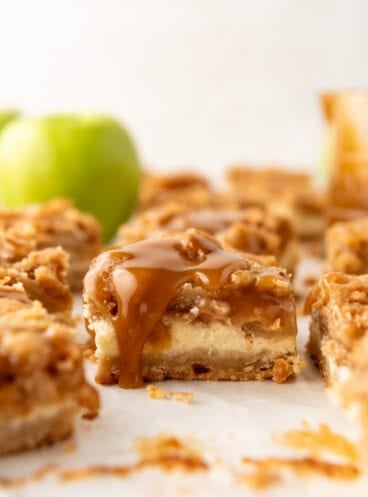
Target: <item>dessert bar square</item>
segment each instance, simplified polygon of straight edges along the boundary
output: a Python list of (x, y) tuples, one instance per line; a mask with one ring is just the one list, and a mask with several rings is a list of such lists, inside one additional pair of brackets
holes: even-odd
[(74, 343), (74, 329), (47, 312), (40, 302), (29, 300), (20, 282), (12, 286), (4, 285), (0, 282), (0, 454), (33, 448), (52, 443), (65, 438), (72, 433), (76, 416), (83, 407), (90, 416), (97, 414), (98, 398), (97, 393), (84, 379), (82, 350)]
[(212, 190), (206, 178), (198, 174), (192, 173), (176, 173), (174, 174), (158, 175), (150, 174), (146, 174), (141, 185), (139, 205), (141, 210), (154, 207), (169, 202), (174, 201), (189, 205), (193, 207), (200, 208), (207, 206), (212, 193)]
[(283, 382), (299, 370), (301, 361), (296, 352), (296, 321), (295, 306), (290, 278), (283, 269), (258, 262), (257, 257), (226, 250), (213, 236), (191, 228), (182, 234), (168, 234), (110, 250), (99, 255), (93, 262), (84, 280), (84, 313), (89, 332), (94, 336), (98, 369), (96, 381), (106, 384), (119, 382), (122, 387), (138, 387), (145, 380), (153, 381), (168, 378), (188, 380), (198, 379), (213, 380), (258, 380), (270, 378), (277, 382)]
[(84, 275), (88, 269), (91, 260), (101, 249), (102, 243), (100, 226), (92, 216), (82, 213), (75, 209), (69, 201), (62, 199), (58, 199), (45, 203), (28, 206), (18, 210), (0, 210), (0, 230), (9, 231), (9, 235), (13, 240), (13, 246), (11, 251), (8, 255), (9, 262), (17, 262), (31, 251), (60, 246), (70, 255), (70, 266), (68, 276), (69, 284), (73, 290), (81, 289)]
[(278, 265), (293, 273), (298, 257), (298, 250), (297, 241), (291, 220), (287, 215), (280, 212), (273, 212), (265, 206), (255, 206), (236, 210), (228, 209), (213, 209), (193, 210), (179, 203), (171, 202), (145, 211), (137, 216), (131, 221), (120, 228), (119, 233), (118, 243), (125, 244), (145, 239), (159, 236), (162, 231), (181, 232), (190, 228), (199, 229), (213, 235), (227, 248), (260, 255), (272, 255), (276, 258)]
[(315, 187), (309, 174), (289, 171), (278, 168), (257, 169), (244, 165), (235, 165), (228, 170), (227, 179), (231, 191), (243, 197), (244, 201), (258, 203), (266, 203), (272, 205), (283, 205), (289, 208), (295, 223), (296, 231), (300, 239), (313, 239), (321, 237), (324, 229), (325, 221), (324, 217), (326, 205), (325, 193)]
[(335, 272), (323, 275), (308, 296), (306, 303), (306, 312), (311, 312), (310, 338), (308, 346), (309, 352), (322, 374), (327, 385), (337, 389), (343, 384), (350, 375), (354, 365), (352, 359), (353, 352), (367, 332), (368, 328), (368, 275), (355, 276)]
[(335, 271), (350, 274), (363, 274), (368, 273), (368, 217), (356, 220), (336, 223), (329, 227), (325, 235), (326, 271)]
[(361, 420), (365, 436), (363, 447), (366, 453), (366, 461), (368, 461), (368, 275), (350, 275), (339, 273), (330, 273), (322, 276), (308, 297), (306, 305), (306, 311), (311, 313), (310, 338), (308, 346), (309, 353), (320, 370), (327, 386), (331, 388), (335, 396), (342, 405), (348, 408)]

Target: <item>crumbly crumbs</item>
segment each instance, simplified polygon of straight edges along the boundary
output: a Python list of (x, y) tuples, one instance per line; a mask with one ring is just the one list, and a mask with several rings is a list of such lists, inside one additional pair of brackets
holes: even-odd
[(275, 361), (272, 372), (272, 379), (277, 383), (282, 383), (290, 376), (291, 372), (291, 365), (284, 359), (280, 358)]
[(156, 400), (167, 399), (167, 392), (163, 389), (160, 388), (155, 385), (148, 385), (146, 388), (149, 397)]
[(320, 424), (317, 430), (312, 430), (306, 421), (300, 429), (292, 429), (280, 436), (274, 438), (277, 442), (288, 447), (301, 450), (306, 450), (314, 457), (318, 456), (326, 452), (331, 453), (344, 459), (352, 463), (356, 463), (359, 458), (358, 451), (356, 445), (344, 436), (333, 432), (327, 424)]
[(171, 399), (188, 403), (194, 399), (194, 393), (180, 392), (168, 392), (163, 389), (151, 384), (146, 387), (149, 397), (156, 400)]

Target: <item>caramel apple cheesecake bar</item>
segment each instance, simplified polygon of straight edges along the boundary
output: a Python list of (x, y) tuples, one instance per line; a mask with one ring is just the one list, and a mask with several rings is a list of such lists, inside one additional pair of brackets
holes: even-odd
[[(4, 232), (9, 231), (9, 236), (19, 244), (11, 255), (11, 262), (16, 262), (25, 256), (29, 251), (60, 246), (70, 255), (70, 266), (68, 277), (70, 285), (73, 290), (81, 289), (84, 275), (87, 271), (91, 260), (101, 249), (102, 243), (100, 226), (92, 216), (82, 213), (75, 209), (69, 201), (62, 199), (58, 199), (46, 203), (32, 205), (16, 210), (0, 210), (0, 230)], [(22, 242), (17, 242), (18, 237)]]
[(368, 217), (351, 221), (335, 223), (326, 230), (325, 239), (326, 265), (326, 271), (335, 271), (350, 274), (363, 274), (368, 273)]
[(310, 338), (308, 346), (309, 353), (320, 370), (327, 385), (338, 391), (351, 375), (354, 368), (353, 354), (368, 330), (368, 275), (349, 275), (335, 272), (323, 275), (308, 296), (305, 308), (306, 313), (311, 313)]
[(212, 190), (206, 178), (198, 174), (192, 173), (186, 173), (165, 174), (152, 174), (146, 173), (143, 179), (140, 191), (139, 206), (141, 210), (154, 207), (168, 202), (175, 201), (197, 208), (202, 208), (207, 206), (210, 200), (212, 194)]
[(72, 433), (76, 416), (83, 407), (89, 416), (94, 416), (98, 409), (98, 394), (85, 380), (83, 369), (83, 353), (74, 341), (74, 329), (47, 312), (40, 302), (29, 299), (20, 282), (10, 285), (7, 279), (0, 278), (0, 439), (0, 454), (34, 448), (64, 439)]
[(261, 255), (274, 255), (279, 266), (286, 268), (289, 272), (294, 272), (298, 256), (298, 246), (292, 222), (288, 216), (280, 212), (273, 212), (266, 206), (255, 206), (236, 210), (228, 209), (212, 209), (194, 210), (182, 204), (175, 202), (170, 202), (148, 210), (134, 217), (132, 221), (122, 226), (119, 231), (118, 243), (122, 245), (145, 239), (159, 236), (163, 231), (180, 232), (190, 228), (199, 229), (215, 236), (225, 248)]
[(94, 259), (84, 281), (84, 313), (88, 331), (94, 336), (98, 369), (96, 380), (104, 384), (117, 383), (126, 388), (139, 387), (144, 380), (154, 381), (168, 378), (188, 380), (196, 379), (215, 380), (261, 380), (269, 378), (281, 383), (298, 372), (301, 362), (296, 352), (296, 313), (290, 278), (284, 270), (258, 261), (257, 257), (226, 250), (212, 235), (191, 228), (182, 234), (167, 234), (161, 238), (148, 239), (106, 251)]
[(338, 402), (350, 411), (361, 422), (365, 438), (362, 447), (366, 454), (366, 463), (368, 459), (368, 275), (349, 275), (341, 273), (330, 273), (322, 276), (317, 284), (311, 292), (306, 303), (306, 312), (311, 312), (310, 338), (308, 346), (310, 355), (320, 370), (326, 384), (330, 388)]
[(281, 205), (289, 209), (294, 220), (297, 234), (299, 238), (305, 240), (314, 239), (322, 237), (325, 223), (324, 217), (326, 206), (325, 192), (317, 189), (313, 183), (310, 175), (302, 172), (295, 172), (273, 167), (261, 169), (243, 165), (236, 165), (229, 168), (227, 175), (227, 179), (230, 190), (244, 199), (248, 203), (263, 203), (270, 204), (273, 208)]

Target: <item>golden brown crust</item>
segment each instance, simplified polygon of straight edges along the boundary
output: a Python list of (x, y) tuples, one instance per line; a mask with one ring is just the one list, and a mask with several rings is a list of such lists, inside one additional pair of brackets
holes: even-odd
[[(178, 364), (144, 365), (142, 372), (144, 380), (148, 382), (153, 381), (160, 381), (168, 379), (191, 381), (195, 380), (212, 381), (250, 381), (254, 380), (261, 381), (270, 379), (277, 383), (283, 383), (288, 379), (294, 377), (298, 371), (304, 367), (303, 361), (294, 355), (277, 358), (274, 362), (267, 360), (248, 366), (249, 371), (241, 370), (237, 368), (211, 368), (198, 364)], [(118, 383), (120, 364), (119, 359), (109, 357), (100, 362), (96, 382), (106, 385), (109, 385)]]
[(34, 250), (40, 250), (45, 248), (61, 246), (70, 256), (70, 262), (69, 281), (73, 290), (81, 289), (83, 276), (87, 270), (91, 259), (100, 251), (102, 244), (100, 227), (93, 217), (82, 213), (75, 209), (69, 201), (62, 199), (58, 199), (42, 204), (36, 204), (14, 211), (0, 210), (0, 229), (3, 233), (3, 238), (0, 242), (0, 260), (2, 264), (17, 262)]

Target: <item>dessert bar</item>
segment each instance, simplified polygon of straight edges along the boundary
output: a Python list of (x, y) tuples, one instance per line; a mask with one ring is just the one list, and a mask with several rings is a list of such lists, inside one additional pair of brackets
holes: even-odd
[(364, 438), (362, 445), (365, 456), (365, 464), (368, 460), (368, 293), (368, 275), (350, 275), (339, 273), (330, 273), (322, 276), (317, 284), (311, 292), (306, 303), (306, 312), (311, 312), (310, 338), (308, 346), (310, 355), (321, 372), (326, 384), (330, 388), (341, 405), (349, 409), (361, 422), (363, 428)]
[(282, 213), (273, 212), (265, 206), (251, 207), (235, 210), (227, 209), (193, 210), (182, 204), (171, 202), (145, 211), (120, 228), (118, 242), (122, 245), (145, 239), (159, 236), (163, 231), (180, 232), (190, 228), (196, 228), (215, 236), (227, 248), (260, 255), (274, 255), (279, 266), (286, 268), (289, 272), (293, 272), (298, 258), (298, 246), (292, 223), (289, 217)]
[(141, 211), (142, 210), (173, 201), (179, 202), (197, 208), (202, 208), (207, 206), (212, 193), (211, 187), (205, 177), (194, 173), (177, 173), (173, 174), (161, 175), (146, 174), (143, 180), (140, 192), (140, 198), (139, 203)]
[(68, 200), (58, 199), (47, 203), (28, 206), (18, 210), (0, 210), (0, 231), (9, 231), (9, 236), (13, 241), (11, 252), (7, 255), (9, 262), (17, 262), (32, 250), (38, 250), (50, 247), (62, 247), (70, 256), (70, 266), (68, 277), (70, 285), (73, 290), (81, 289), (84, 275), (88, 269), (91, 259), (101, 250), (102, 244), (100, 227), (93, 217), (82, 213), (75, 209)]
[(266, 203), (273, 207), (283, 205), (290, 209), (298, 237), (302, 239), (314, 239), (322, 236), (324, 227), (325, 195), (323, 191), (319, 191), (314, 185), (310, 175), (300, 172), (293, 172), (277, 168), (256, 169), (245, 165), (235, 165), (228, 170), (227, 179), (231, 191), (243, 197), (245, 203)]
[(323, 275), (308, 296), (305, 308), (306, 313), (311, 313), (310, 339), (308, 345), (309, 353), (320, 370), (327, 385), (338, 390), (349, 377), (354, 366), (352, 359), (352, 354), (368, 330), (368, 275), (357, 276), (334, 272)]
[(277, 382), (283, 382), (299, 370), (301, 361), (296, 352), (296, 321), (295, 306), (290, 278), (284, 270), (274, 266), (268, 266), (254, 256), (226, 250), (212, 235), (191, 228), (182, 234), (167, 234), (159, 238), (148, 239), (103, 252), (93, 262), (84, 280), (84, 314), (89, 332), (94, 336), (98, 369), (96, 381), (106, 384), (119, 382), (120, 386), (129, 388), (140, 386), (144, 380), (178, 379), (233, 380), (272, 379)]
[(73, 431), (74, 421), (81, 408), (85, 409), (87, 415), (93, 416), (98, 412), (98, 394), (84, 379), (82, 352), (74, 341), (74, 329), (47, 312), (40, 302), (29, 299), (20, 282), (10, 285), (5, 274), (5, 280), (0, 276), (0, 454), (38, 447), (64, 439)]
[(368, 273), (368, 217), (355, 220), (354, 221), (340, 222), (334, 224), (327, 229), (325, 235), (326, 271), (335, 271), (350, 274), (363, 274)]

